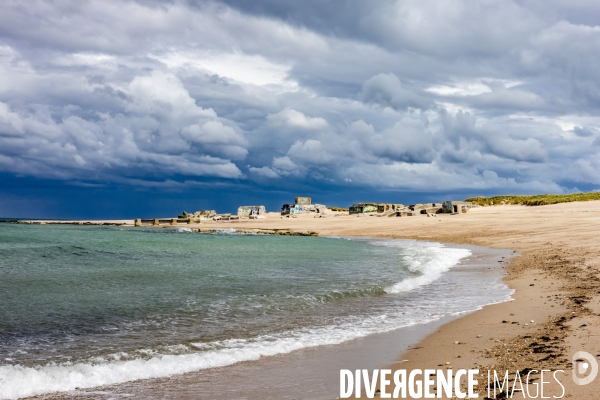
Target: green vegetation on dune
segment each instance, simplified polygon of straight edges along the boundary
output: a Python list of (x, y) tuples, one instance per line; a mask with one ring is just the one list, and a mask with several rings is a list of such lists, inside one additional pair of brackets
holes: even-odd
[(571, 202), (600, 200), (600, 192), (591, 192), (587, 193), (559, 194), (546, 194), (526, 196), (527, 195), (512, 195), (488, 197), (479, 196), (477, 197), (469, 198), (465, 200), (481, 206), (486, 206), (506, 204), (518, 204), (530, 206), (535, 206)]

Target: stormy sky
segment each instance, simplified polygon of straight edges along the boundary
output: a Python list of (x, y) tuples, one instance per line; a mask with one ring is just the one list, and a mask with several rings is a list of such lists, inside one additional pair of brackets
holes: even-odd
[(600, 2), (590, 0), (380, 1), (276, 0), (170, 1), (80, 0), (30, 1), (4, 0), (0, 4), (0, 217), (121, 217), (170, 216), (181, 211), (214, 208), (225, 213), (242, 204), (261, 203), (273, 210), (297, 195), (312, 195), (318, 202), (343, 206), (362, 200), (410, 202), (495, 194), (587, 191), (600, 189)]

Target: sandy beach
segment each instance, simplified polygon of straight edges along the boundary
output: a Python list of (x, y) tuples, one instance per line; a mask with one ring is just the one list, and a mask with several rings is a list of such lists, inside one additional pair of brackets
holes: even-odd
[[(405, 369), (446, 368), (448, 362), (454, 370), (477, 366), (482, 370), (521, 371), (526, 368), (535, 369), (566, 370), (561, 381), (565, 387), (565, 396), (580, 399), (597, 399), (600, 379), (586, 386), (575, 385), (570, 377), (572, 365), (572, 354), (581, 350), (600, 357), (600, 283), (598, 277), (600, 266), (600, 202), (594, 201), (531, 207), (513, 205), (475, 208), (465, 214), (399, 218), (343, 216), (319, 219), (312, 218), (278, 219), (227, 224), (233, 227), (251, 224), (256, 227), (285, 228), (296, 230), (313, 230), (322, 235), (379, 236), (479, 245), (494, 248), (510, 249), (521, 253), (507, 265), (505, 282), (515, 290), (514, 301), (491, 306), (450, 323), (428, 337), (399, 359), (392, 367)], [(548, 390), (544, 395), (561, 397), (562, 388), (556, 384), (545, 386)]]
[[(559, 376), (567, 397), (579, 399), (596, 399), (600, 378), (586, 386), (576, 386), (571, 378), (572, 355), (581, 350), (600, 356), (600, 283), (598, 279), (600, 264), (600, 201), (531, 207), (511, 206), (477, 207), (464, 214), (392, 218), (368, 216), (330, 216), (315, 219), (313, 214), (292, 218), (282, 218), (273, 212), (264, 220), (220, 221), (204, 221), (195, 227), (246, 229), (288, 229), (294, 231), (314, 231), (322, 235), (357, 236), (411, 239), (475, 245), (515, 251), (515, 256), (503, 267), (506, 271), (505, 282), (515, 290), (514, 301), (489, 306), (442, 326), (404, 354), (399, 349), (394, 363), (384, 359), (377, 368), (426, 369), (467, 369), (476, 367), (483, 371), (491, 370), (516, 372), (531, 369), (565, 370)], [(558, 384), (546, 384), (543, 395), (561, 397), (562, 389)], [(480, 398), (486, 397), (485, 382), (480, 382)], [(531, 374), (539, 382), (540, 374)], [(516, 391), (514, 398), (524, 398)]]
[(600, 68), (600, 1), (402, 0), (369, 1), (213, 0), (0, 0), (0, 399), (174, 399), (178, 400), (388, 398), (389, 390), (404, 387), (399, 398), (475, 398), (535, 398), (600, 399)]

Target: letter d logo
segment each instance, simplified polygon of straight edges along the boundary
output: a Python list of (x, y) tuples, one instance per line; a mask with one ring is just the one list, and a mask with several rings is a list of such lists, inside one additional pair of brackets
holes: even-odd
[[(597, 362), (593, 355), (589, 353), (582, 351), (577, 351), (573, 356), (573, 368), (572, 373), (573, 379), (575, 384), (580, 385), (586, 385), (592, 382), (597, 376), (599, 367)], [(585, 377), (579, 377), (588, 373), (590, 374)]]

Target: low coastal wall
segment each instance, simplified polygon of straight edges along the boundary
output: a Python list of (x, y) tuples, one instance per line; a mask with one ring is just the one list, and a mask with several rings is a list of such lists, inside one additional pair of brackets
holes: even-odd
[[(223, 228), (182, 228), (189, 229), (189, 232), (198, 233), (223, 233), (230, 232), (240, 234), (275, 235), (290, 236), (319, 236), (319, 232), (308, 230), (294, 231), (296, 230), (274, 228), (270, 229), (262, 228), (240, 229)], [(0, 223), (23, 224), (30, 225), (67, 225), (90, 226), (131, 226), (131, 222), (111, 222), (97, 221), (99, 222), (88, 221), (84, 222), (80, 221), (36, 221), (14, 220), (9, 221), (5, 220)], [(137, 219), (135, 226), (152, 227), (160, 227), (167, 228), (175, 226), (182, 223), (187, 224), (188, 220), (172, 219), (154, 219), (150, 220), (141, 220), (143, 225), (137, 224)]]
[(57, 221), (25, 220), (0, 220), (0, 223), (18, 224), (35, 225), (82, 225), (105, 226), (119, 226), (130, 225), (130, 223), (124, 222), (110, 222), (100, 221), (96, 222), (92, 221)]

